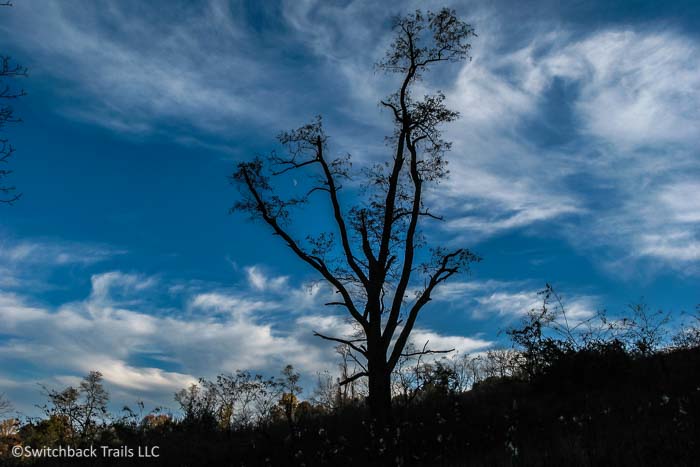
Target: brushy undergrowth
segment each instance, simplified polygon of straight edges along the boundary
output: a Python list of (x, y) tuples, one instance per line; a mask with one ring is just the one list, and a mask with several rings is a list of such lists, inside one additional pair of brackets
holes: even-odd
[[(641, 356), (631, 354), (614, 342), (592, 348), (565, 353), (535, 377), (493, 377), (460, 394), (433, 386), (406, 406), (396, 405), (394, 427), (377, 432), (362, 404), (350, 405), (329, 413), (312, 404), (298, 405), (293, 422), (278, 417), (263, 425), (244, 428), (222, 429), (211, 416), (187, 417), (177, 420), (167, 417), (137, 424), (114, 422), (91, 442), (97, 445), (160, 446), (158, 459), (91, 459), (83, 465), (276, 465), (305, 466), (338, 465), (441, 465), (445, 466), (540, 465), (594, 466), (603, 465), (694, 465), (700, 454), (698, 447), (700, 410), (700, 348), (679, 349)], [(40, 445), (52, 429), (46, 420), (20, 428), (17, 438), (27, 444)], [(32, 463), (36, 465), (78, 465), (77, 461), (54, 460)], [(5, 463), (27, 464), (8, 458)]]

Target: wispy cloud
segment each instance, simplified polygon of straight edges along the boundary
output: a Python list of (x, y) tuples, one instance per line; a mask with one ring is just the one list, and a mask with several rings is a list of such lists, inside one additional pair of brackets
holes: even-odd
[[(542, 21), (524, 26), (514, 41), (505, 22), (514, 18), (483, 6), (470, 5), (469, 17), (480, 35), (474, 41), (473, 60), (461, 67), (454, 80), (438, 76), (429, 77), (425, 87), (442, 88), (462, 117), (446, 133), (454, 145), (450, 158), (451, 179), (430, 193), (429, 200), (448, 215), (441, 229), (457, 242), (471, 244), (507, 232), (541, 230), (568, 239), (573, 246), (593, 254), (605, 269), (623, 261), (630, 272), (646, 259), (662, 260), (666, 267), (686, 273), (696, 271), (697, 224), (692, 207), (673, 205), (668, 186), (679, 185), (678, 191), (694, 190), (686, 185), (689, 174), (700, 174), (697, 152), (700, 99), (700, 76), (692, 65), (700, 56), (696, 42), (679, 32), (643, 26), (576, 31)], [(376, 110), (376, 102), (389, 91), (385, 77), (367, 72), (388, 44), (390, 33), (379, 25), (359, 18), (387, 17), (397, 12), (377, 4), (360, 1), (334, 6), (312, 1), (285, 3), (286, 20), (297, 30), (303, 33), (308, 46), (342, 76), (347, 85), (347, 113), (358, 125), (370, 120), (375, 127), (368, 135), (385, 130), (386, 120)], [(662, 234), (671, 244), (654, 246), (654, 232), (670, 232)], [(379, 147), (359, 152), (370, 159), (382, 153)], [(675, 209), (692, 211), (679, 217)]]
[[(538, 292), (543, 288), (543, 284), (536, 284), (531, 281), (514, 281), (476, 280), (464, 282), (456, 281), (446, 284), (434, 294), (434, 299), (441, 302), (457, 305), (462, 312), (469, 313), (471, 318), (478, 320), (483, 320), (497, 318), (496, 322), (502, 324), (509, 324), (531, 311), (542, 307), (543, 298)], [(568, 315), (577, 319), (582, 319), (592, 316), (597, 309), (600, 298), (593, 295), (585, 293), (562, 294), (562, 303)]]
[(46, 239), (26, 240), (16, 240), (5, 238), (0, 241), (0, 258), (7, 264), (22, 264), (29, 265), (36, 264), (46, 266), (58, 266), (75, 264), (84, 265), (95, 264), (125, 253), (125, 251), (101, 245), (73, 243)]
[[(574, 38), (564, 32), (549, 33), (510, 53), (483, 54), (464, 67), (450, 95), (464, 117), (451, 131), (456, 143), (453, 160), (453, 179), (435, 197), (447, 195), (448, 206), (453, 206), (452, 219), (444, 227), (463, 239), (477, 239), (547, 221), (546, 228), (567, 238), (575, 247), (628, 261), (627, 270), (637, 269), (639, 261), (649, 257), (666, 262), (666, 266), (687, 272), (697, 270), (697, 233), (700, 229), (692, 199), (697, 199), (697, 188), (688, 175), (700, 173), (696, 147), (700, 139), (696, 130), (700, 121), (700, 75), (690, 64), (700, 59), (700, 49), (693, 41), (673, 32), (611, 30)], [(547, 134), (552, 118), (560, 119), (558, 140), (554, 145)], [(568, 91), (558, 98), (559, 110), (548, 110), (548, 102), (559, 88)]]
[[(698, 272), (698, 217), (691, 200), (697, 191), (700, 109), (700, 76), (693, 64), (700, 59), (698, 42), (678, 31), (645, 25), (610, 26), (605, 29), (574, 30), (531, 18), (514, 33), (508, 22), (514, 17), (493, 7), (458, 1), (455, 5), (477, 28), (472, 61), (427, 78), (425, 88), (442, 88), (462, 117), (445, 132), (454, 145), (450, 160), (451, 179), (429, 194), (428, 200), (443, 210), (449, 220), (433, 233), (451, 237), (454, 242), (471, 244), (509, 232), (546, 232), (560, 236), (616, 274), (631, 275), (645, 262), (659, 262), (653, 266), (692, 275)], [(214, 1), (167, 10), (145, 3), (46, 2), (38, 4), (18, 4), (5, 31), (37, 61), (32, 71), (60, 81), (66, 98), (61, 113), (121, 132), (144, 134), (170, 132), (181, 143), (234, 153), (225, 143), (250, 130), (272, 135), (279, 129), (295, 126), (316, 113), (326, 113), (333, 150), (348, 151), (364, 162), (387, 157), (382, 138), (391, 121), (376, 105), (395, 83), (372, 68), (390, 41), (389, 17), (415, 8), (441, 7), (439, 3), (410, 2), (399, 8), (381, 3), (359, 0), (338, 4), (309, 0), (281, 3), (261, 8), (255, 20), (244, 3)]]
[(46, 279), (53, 271), (71, 268), (86, 268), (115, 259), (126, 254), (126, 250), (100, 244), (88, 243), (68, 242), (50, 238), (38, 238), (20, 240), (5, 236), (0, 236), (0, 290), (39, 291), (54, 287)]
[(291, 82), (291, 71), (276, 64), (285, 58), (279, 48), (262, 49), (254, 47), (269, 39), (244, 20), (246, 9), (244, 5), (220, 1), (211, 1), (195, 5), (182, 3), (171, 8), (162, 8), (150, 3), (128, 2), (116, 4), (108, 2), (60, 2), (47, 0), (30, 5), (18, 3), (13, 19), (12, 35), (18, 46), (30, 51), (33, 74), (61, 80), (67, 103), (59, 111), (70, 117), (106, 127), (116, 132), (136, 134), (162, 133), (183, 126), (208, 132), (210, 136), (230, 134), (232, 127), (268, 124), (281, 125), (284, 112), (273, 115), (266, 104), (274, 100), (277, 110), (282, 110), (288, 100), (284, 87), (279, 85), (280, 80)]
[[(0, 333), (6, 337), (0, 344), (0, 356), (8, 363), (0, 375), (0, 383), (4, 380), (16, 382), (12, 384), (0, 384), (0, 390), (6, 390), (27, 410), (39, 395), (27, 393), (23, 385), (25, 368), (40, 372), (42, 381), (64, 382), (94, 369), (102, 371), (108, 384), (119, 397), (118, 403), (128, 403), (143, 398), (155, 404), (171, 404), (172, 393), (200, 377), (212, 377), (218, 373), (246, 369), (274, 374), (285, 364), (291, 363), (311, 381), (316, 372), (335, 367), (332, 344), (313, 336), (313, 330), (339, 336), (348, 335), (354, 330), (344, 316), (330, 313), (324, 305), (328, 291), (303, 284), (295, 287), (290, 286), (284, 276), (264, 275), (251, 280), (249, 273), (263, 270), (260, 266), (247, 268), (246, 280), (234, 288), (171, 288), (163, 278), (113, 271), (92, 275), (90, 293), (85, 299), (50, 306), (17, 293), (0, 292)], [(491, 342), (480, 338), (447, 336), (421, 327), (415, 331), (414, 339), (430, 340), (431, 344), (469, 350), (488, 346)], [(169, 289), (173, 295), (167, 308), (163, 308), (158, 298), (158, 289)], [(285, 285), (285, 290), (261, 288), (260, 283)]]

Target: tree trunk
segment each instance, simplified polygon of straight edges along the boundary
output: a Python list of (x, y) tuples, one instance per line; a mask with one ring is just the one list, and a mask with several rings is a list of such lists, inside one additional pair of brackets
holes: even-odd
[(390, 374), (386, 361), (374, 361), (370, 362), (368, 375), (369, 385), (369, 397), (368, 399), (371, 415), (376, 421), (378, 430), (381, 430), (388, 425), (390, 425), (392, 420), (391, 407), (391, 393)]

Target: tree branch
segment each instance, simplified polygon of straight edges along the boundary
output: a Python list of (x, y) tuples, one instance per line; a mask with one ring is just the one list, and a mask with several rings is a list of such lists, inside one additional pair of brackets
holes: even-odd
[(382, 100), (380, 102), (382, 105), (391, 109), (394, 114), (395, 119), (397, 123), (401, 123), (402, 121), (401, 115), (399, 109), (393, 104), (387, 101)]
[(417, 151), (415, 146), (410, 142), (410, 132), (406, 135), (407, 145), (411, 157), (410, 164), (410, 171), (414, 186), (414, 194), (410, 220), (405, 239), (403, 265), (400, 277), (392, 303), (389, 317), (382, 338), (384, 346), (388, 347), (391, 341), (396, 328), (405, 292), (408, 286), (409, 281), (413, 266), (414, 252), (414, 239), (420, 212), (422, 189), (422, 183), (417, 166)]
[[(464, 249), (459, 249), (453, 252), (443, 255), (439, 262), (439, 266), (435, 273), (431, 276), (425, 289), (420, 295), (410, 310), (405, 324), (394, 345), (388, 364), (390, 369), (394, 368), (405, 346), (411, 331), (418, 315), (423, 306), (431, 300), (431, 294), (435, 287), (446, 280), (453, 275), (458, 273), (462, 264), (467, 264), (472, 261), (477, 261), (481, 259)], [(459, 262), (455, 265), (450, 265), (451, 261), (456, 259)]]
[(275, 217), (271, 216), (263, 199), (254, 184), (246, 165), (243, 164), (239, 166), (239, 171), (248, 190), (254, 198), (256, 202), (256, 208), (265, 222), (273, 228), (274, 232), (285, 240), (287, 244), (298, 257), (318, 271), (321, 275), (339, 291), (349, 311), (355, 320), (365, 328), (367, 327), (368, 323), (357, 310), (348, 291), (344, 286), (329, 270), (323, 261), (319, 258), (310, 255), (303, 251), (285, 230), (280, 226)]
[(343, 386), (352, 382), (362, 377), (364, 377), (368, 376), (368, 373), (363, 371), (355, 374), (339, 382), (339, 386)]
[(442, 354), (454, 352), (455, 350), (453, 347), (452, 349), (446, 350), (424, 350), (416, 352), (404, 353), (401, 354), (401, 357), (406, 357), (419, 356), (431, 354)]
[(316, 148), (318, 160), (322, 166), (329, 192), (333, 208), (335, 218), (341, 237), (341, 241), (347, 262), (365, 287), (368, 283), (368, 279), (355, 260), (349, 241), (347, 230), (340, 205), (337, 195), (337, 188), (332, 174), (328, 165), (323, 156), (323, 142), (320, 136), (317, 136), (316, 143)]
[(350, 340), (328, 336), (326, 336), (315, 331), (313, 331), (313, 335), (321, 338), (325, 340), (337, 342), (348, 346), (364, 356), (366, 356), (366, 351), (359, 347), (354, 344), (356, 342), (364, 342), (366, 339), (360, 339)]

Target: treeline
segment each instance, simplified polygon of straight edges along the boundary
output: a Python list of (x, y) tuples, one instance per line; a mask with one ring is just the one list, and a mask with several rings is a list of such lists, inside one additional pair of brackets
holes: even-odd
[(652, 312), (644, 305), (631, 306), (627, 315), (609, 319), (604, 313), (582, 319), (568, 315), (552, 288), (542, 291), (543, 307), (529, 312), (520, 325), (507, 331), (514, 346), (474, 355), (427, 355), (420, 349), (408, 349), (393, 376), (393, 424), (378, 431), (365, 404), (367, 389), (361, 379), (340, 385), (357, 363), (347, 347), (339, 346), (339, 374), (319, 373), (315, 387), (304, 401), (298, 373), (289, 365), (276, 377), (264, 377), (244, 370), (200, 382), (176, 393), (177, 414), (159, 408), (145, 413), (143, 403), (115, 415), (107, 412), (108, 396), (98, 372), (92, 372), (77, 386), (59, 390), (44, 388), (48, 402), (42, 407), (43, 417), (21, 421), (11, 418), (2, 422), (0, 448), (5, 464), (75, 465), (76, 459), (16, 459), (11, 456), (12, 446), (127, 446), (135, 449), (158, 446), (159, 458), (101, 458), (85, 460), (86, 465), (119, 465), (145, 463), (155, 465), (529, 465), (694, 465), (698, 457), (700, 406), (700, 314), (690, 316), (680, 327), (671, 325), (668, 313)]

